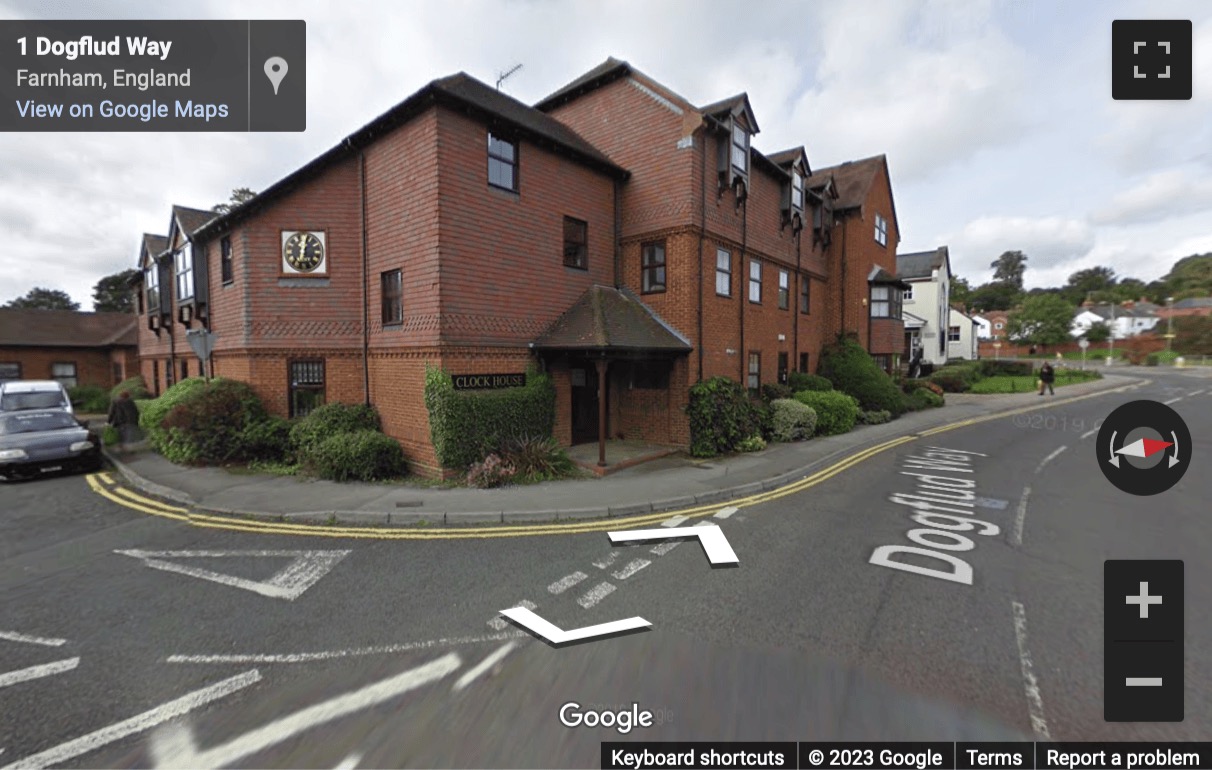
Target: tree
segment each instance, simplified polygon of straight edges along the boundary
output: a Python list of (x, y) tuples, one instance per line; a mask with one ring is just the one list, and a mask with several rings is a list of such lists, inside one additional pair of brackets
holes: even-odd
[(1021, 291), (1023, 287), (1023, 278), (1025, 271), (1027, 256), (1020, 251), (1006, 251), (989, 266), (994, 269), (993, 282), (999, 282), (1011, 284), (1017, 290)]
[(1087, 340), (1092, 343), (1100, 343), (1105, 342), (1111, 338), (1111, 327), (1105, 322), (1097, 322), (1090, 326), (1084, 335)]
[(1212, 355), (1212, 317), (1187, 316), (1175, 318), (1173, 324), (1175, 336), (1173, 346), (1175, 350), (1188, 355)]
[(964, 306), (966, 309), (970, 307), (972, 289), (968, 280), (958, 276), (952, 276), (950, 284), (950, 295), (952, 303)]
[(10, 301), (5, 307), (19, 309), (69, 310), (74, 311), (79, 310), (79, 303), (73, 301), (67, 293), (60, 290), (37, 287), (30, 290), (25, 296)]
[(134, 311), (133, 295), (130, 283), (133, 278), (139, 275), (138, 269), (131, 268), (105, 277), (98, 281), (93, 290), (94, 306), (94, 312), (117, 312), (130, 313)]
[(979, 311), (1008, 310), (1017, 303), (1020, 293), (1019, 289), (1010, 284), (1002, 282), (991, 282), (980, 286), (970, 292), (969, 301), (972, 308)]
[(228, 213), (240, 205), (250, 200), (258, 194), (247, 187), (233, 188), (229, 201), (215, 205), (212, 210), (222, 215)]
[(1119, 281), (1113, 290), (1115, 301), (1122, 302), (1131, 300), (1136, 301), (1147, 299), (1159, 304), (1164, 304), (1165, 297), (1158, 299), (1150, 295), (1146, 284), (1142, 280), (1134, 278), (1124, 278)]
[(1114, 270), (1104, 265), (1091, 268), (1080, 270), (1070, 275), (1066, 285), (1062, 291), (1065, 298), (1071, 303), (1076, 305), (1086, 300), (1088, 296), (1096, 292), (1102, 294), (1109, 292), (1116, 286), (1117, 280)]
[(1050, 345), (1063, 343), (1071, 339), (1070, 331), (1073, 319), (1073, 306), (1057, 294), (1041, 294), (1025, 298), (1020, 309), (1010, 314), (1007, 324), (1007, 334), (1013, 340), (1038, 345)]

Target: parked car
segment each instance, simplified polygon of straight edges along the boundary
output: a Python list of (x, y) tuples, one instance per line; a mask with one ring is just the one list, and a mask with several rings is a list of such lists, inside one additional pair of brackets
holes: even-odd
[(32, 409), (40, 410), (51, 409), (63, 409), (70, 414), (74, 412), (66, 389), (60, 382), (52, 380), (15, 380), (0, 383), (0, 413)]
[(62, 409), (29, 410), (0, 412), (0, 475), (8, 479), (28, 478), (59, 470), (98, 470), (101, 464), (100, 437), (79, 421), (74, 414)]

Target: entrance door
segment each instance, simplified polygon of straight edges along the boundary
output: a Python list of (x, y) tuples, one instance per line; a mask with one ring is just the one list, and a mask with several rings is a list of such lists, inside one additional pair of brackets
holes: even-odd
[(571, 421), (572, 442), (576, 444), (595, 442), (599, 440), (599, 411), (598, 378), (595, 367), (591, 365), (574, 366), (571, 370), (571, 406), (572, 410)]

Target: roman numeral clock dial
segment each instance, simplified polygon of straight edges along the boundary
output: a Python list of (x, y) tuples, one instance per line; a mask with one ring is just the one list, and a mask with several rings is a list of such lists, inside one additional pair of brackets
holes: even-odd
[(283, 245), (283, 258), (285, 262), (292, 270), (302, 273), (309, 273), (315, 271), (324, 262), (324, 244), (316, 234), (308, 232), (296, 232), (288, 236)]

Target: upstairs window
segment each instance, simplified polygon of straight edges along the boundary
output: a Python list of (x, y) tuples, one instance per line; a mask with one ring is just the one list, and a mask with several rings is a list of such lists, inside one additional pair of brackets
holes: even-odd
[(224, 284), (232, 283), (234, 279), (233, 274), (232, 251), (230, 236), (226, 236), (221, 239), (220, 245), (221, 257), (221, 279)]
[(803, 211), (804, 195), (804, 180), (797, 170), (792, 170), (791, 205), (793, 211)]
[(729, 251), (718, 247), (717, 252), (716, 283), (716, 294), (720, 296), (729, 297), (731, 294), (731, 256)]
[(570, 267), (581, 269), (587, 269), (587, 223), (577, 219), (565, 216), (564, 221), (564, 265)]
[(750, 262), (749, 281), (749, 301), (753, 303), (761, 303), (761, 284), (762, 280), (761, 271), (761, 263), (755, 260)]
[(147, 302), (147, 313), (159, 312), (160, 308), (159, 279), (159, 270), (157, 265), (154, 260), (150, 266), (145, 271), (145, 279)]
[(642, 293), (657, 293), (666, 291), (666, 262), (665, 241), (644, 243), (642, 247)]
[(518, 178), (517, 143), (497, 137), (489, 132), (488, 137), (488, 181), (490, 185), (516, 193), (518, 189)]
[(805, 276), (800, 276), (800, 301), (799, 312), (802, 314), (808, 314), (810, 311), (810, 279)]
[(882, 246), (887, 246), (887, 220), (882, 216), (876, 213), (875, 218), (875, 225), (874, 236), (876, 241)]
[(901, 294), (898, 288), (887, 285), (873, 285), (871, 289), (871, 318), (888, 318), (897, 319), (901, 318)]
[(778, 278), (779, 282), (778, 293), (778, 308), (785, 310), (789, 308), (790, 278), (789, 270), (780, 270)]
[(734, 120), (731, 135), (731, 163), (736, 174), (747, 175), (749, 167), (749, 134), (742, 125)]
[(948, 342), (961, 342), (961, 331), (959, 326), (949, 326), (948, 333)]
[(398, 324), (402, 323), (402, 271), (398, 269), (381, 273), (381, 320), (384, 325)]
[(913, 289), (911, 283), (910, 288), (903, 290), (902, 295), (903, 300), (913, 300)]
[(192, 244), (187, 244), (184, 248), (174, 254), (174, 258), (177, 294), (177, 299), (182, 301), (192, 299), (194, 295), (193, 256), (193, 249)]

